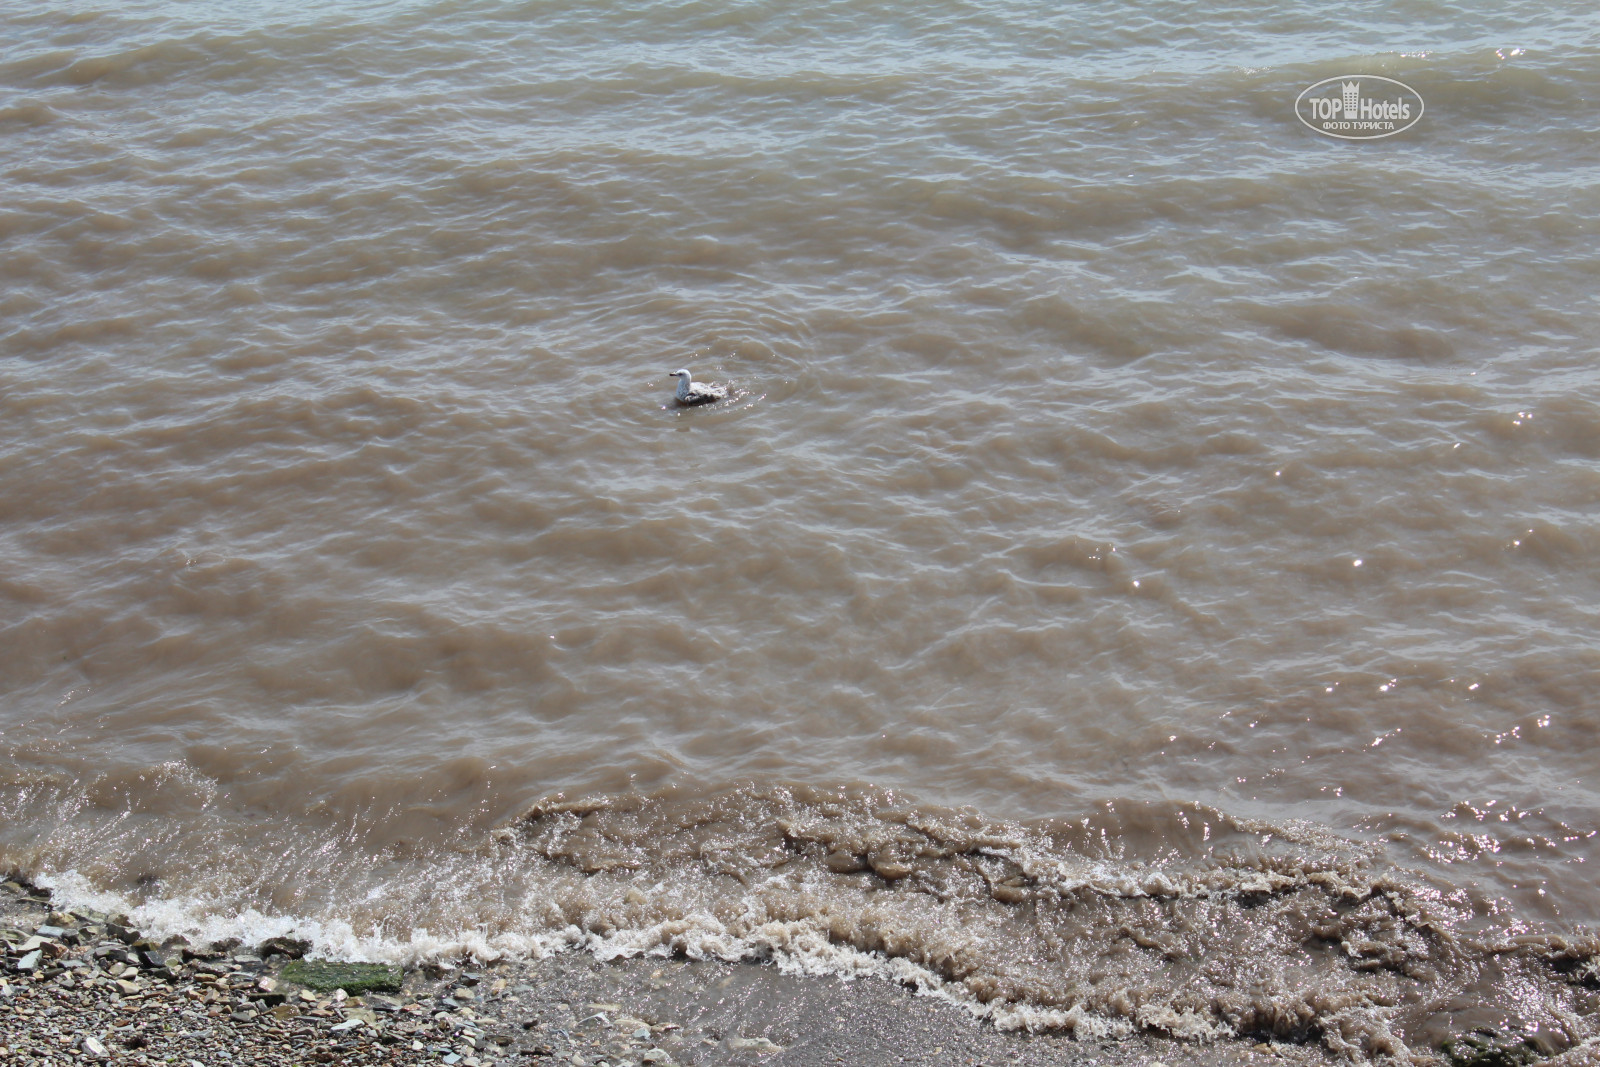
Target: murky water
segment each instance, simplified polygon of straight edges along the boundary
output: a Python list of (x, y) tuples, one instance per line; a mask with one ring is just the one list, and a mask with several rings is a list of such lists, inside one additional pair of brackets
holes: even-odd
[[(1600, 723), (1599, 351), (1600, 20), (1588, 5), (1048, 4), (988, 0), (967, 4), (417, 4), (0, 8), (0, 628), (0, 859), (82, 896), (117, 893), (172, 930), (312, 930), (331, 951), (398, 956), (562, 946), (769, 955), (795, 969), (894, 973), (1010, 1023), (1297, 1035), (1365, 1056), (1424, 1049), (1474, 1024), (1525, 1032), (1557, 1051), (1596, 1033), (1600, 842), (1591, 740)], [(1321, 138), (1294, 117), (1301, 89), (1352, 71), (1404, 80), (1427, 104), (1413, 130), (1371, 143)], [(723, 404), (677, 410), (666, 373), (682, 365), (734, 392)]]

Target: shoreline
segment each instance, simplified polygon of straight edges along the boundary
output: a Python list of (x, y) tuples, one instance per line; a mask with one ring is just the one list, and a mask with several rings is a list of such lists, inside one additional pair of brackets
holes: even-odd
[(1201, 1046), (1138, 1032), (1122, 1038), (1079, 1038), (1060, 1032), (1001, 1031), (952, 1004), (882, 980), (795, 976), (769, 965), (644, 956), (603, 962), (581, 952), (475, 966), (367, 967), (364, 973), (399, 983), (384, 993), (310, 989), (297, 957), (306, 946), (280, 937), (256, 946), (190, 946), (175, 938), (156, 946), (113, 917), (85, 910), (56, 912), (48, 891), (9, 881), (0, 892), (0, 927), (6, 931), (7, 966), (0, 980), (0, 1062), (18, 1065), (75, 1062), (210, 1065), (338, 1063), (433, 1064), (461, 1067), (522, 1064), (633, 1065), (763, 1064), (772, 1067), (919, 1063), (996, 1067), (1094, 1064), (1098, 1067), (1308, 1067), (1336, 1062), (1321, 1046), (1239, 1040)]

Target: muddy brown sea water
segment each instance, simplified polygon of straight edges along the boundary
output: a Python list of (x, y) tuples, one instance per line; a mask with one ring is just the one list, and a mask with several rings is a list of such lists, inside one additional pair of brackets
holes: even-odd
[[(1600, 1030), (1595, 754), (1600, 612), (1597, 115), (1600, 19), (1587, 4), (815, 3), (167, 3), (0, 6), (0, 865), (164, 933), (246, 937), (297, 929), (330, 955), (403, 960), (559, 952), (765, 960), (793, 976), (877, 975), (945, 998), (1002, 1027), (1209, 1041), (1270, 1035), (1356, 1058), (1428, 1061), (1449, 1038), (1481, 1026), (1544, 1054), (1586, 1055)], [(1427, 106), (1411, 130), (1362, 143), (1321, 136), (1295, 117), (1301, 90), (1342, 74), (1402, 80)], [(732, 390), (727, 402), (678, 410), (666, 374), (681, 365)]]

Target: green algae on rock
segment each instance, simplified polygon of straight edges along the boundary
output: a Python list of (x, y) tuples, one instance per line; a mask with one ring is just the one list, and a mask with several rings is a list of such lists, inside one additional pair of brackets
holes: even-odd
[(1518, 1040), (1514, 1037), (1501, 1041), (1496, 1031), (1485, 1029), (1446, 1042), (1442, 1049), (1452, 1067), (1526, 1067), (1549, 1055), (1536, 1047), (1530, 1038)]
[(329, 991), (342, 988), (348, 993), (378, 992), (399, 993), (403, 976), (400, 967), (392, 965), (355, 963), (338, 963), (326, 961), (295, 960), (285, 965), (279, 976), (282, 980), (299, 984), (316, 991)]

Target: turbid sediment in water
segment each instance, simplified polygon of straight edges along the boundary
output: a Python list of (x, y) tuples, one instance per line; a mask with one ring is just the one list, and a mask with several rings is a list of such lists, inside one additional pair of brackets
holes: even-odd
[[(55, 887), (54, 906), (125, 910), (153, 939), (304, 938), (323, 956), (407, 962), (507, 959), (505, 999), (552, 988), (682, 1025), (706, 1058), (930, 1058), (947, 1030), (969, 1058), (1146, 1035), (1162, 1061), (1296, 1041), (1357, 1062), (1426, 1062), (1450, 1039), (1491, 1027), (1552, 1057), (1600, 1039), (1599, 525), (1598, 196), (1585, 106), (1598, 92), (1590, 6), (1573, 2), (1402, 5), (1256, 4), (869, 3), (463, 3), (70, 5), (1, 0), (0, 165), (0, 863)], [(1366, 146), (1328, 139), (1295, 116), (1306, 88), (1379, 70), (1427, 99), (1417, 127)], [(22, 995), (108, 1003), (119, 980), (148, 983), (139, 1020), (172, 995), (219, 1033), (267, 1032), (163, 964), (83, 988), (0, 973)], [(680, 360), (733, 387), (726, 402), (679, 413), (662, 374)], [(275, 1022), (294, 1042), (351, 1019)], [(279, 955), (228, 973), (281, 979)], [(594, 970), (569, 950), (641, 960)], [(961, 1013), (1038, 1034), (995, 1035)]]

